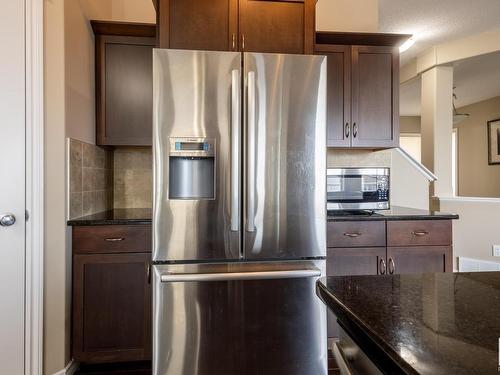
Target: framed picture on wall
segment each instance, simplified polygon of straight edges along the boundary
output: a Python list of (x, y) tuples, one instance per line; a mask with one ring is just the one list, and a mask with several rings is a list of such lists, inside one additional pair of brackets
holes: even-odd
[(489, 152), (488, 163), (491, 164), (500, 164), (500, 119), (488, 121), (487, 125), (488, 131), (488, 154)]

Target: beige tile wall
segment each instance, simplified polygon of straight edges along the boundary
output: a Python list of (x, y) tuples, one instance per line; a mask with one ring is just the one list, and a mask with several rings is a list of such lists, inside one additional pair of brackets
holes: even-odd
[(113, 152), (91, 144), (72, 139), (68, 139), (68, 146), (69, 174), (68, 178), (69, 186), (69, 191), (68, 218), (72, 219), (88, 215), (113, 208)]
[(152, 208), (152, 150), (148, 147), (144, 147), (136, 148), (119, 148), (114, 151), (114, 208)]

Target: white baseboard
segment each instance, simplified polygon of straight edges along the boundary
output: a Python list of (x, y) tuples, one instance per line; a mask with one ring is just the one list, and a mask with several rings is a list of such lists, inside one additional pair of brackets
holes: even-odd
[(498, 262), (489, 261), (464, 257), (458, 257), (458, 272), (485, 272), (500, 271), (500, 263)]
[(78, 363), (76, 362), (72, 359), (67, 365), (65, 368), (53, 374), (54, 375), (72, 375), (75, 373), (78, 368)]

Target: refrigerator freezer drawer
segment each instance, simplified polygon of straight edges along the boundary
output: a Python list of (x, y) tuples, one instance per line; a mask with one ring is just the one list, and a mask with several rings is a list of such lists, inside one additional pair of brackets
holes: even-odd
[(315, 294), (315, 283), (321, 271), (323, 261), (313, 262), (248, 263), (171, 265), (154, 265), (154, 322), (153, 359), (155, 375), (203, 375), (207, 374), (228, 375), (238, 374), (245, 375), (261, 374), (266, 375), (327, 375), (326, 310)]

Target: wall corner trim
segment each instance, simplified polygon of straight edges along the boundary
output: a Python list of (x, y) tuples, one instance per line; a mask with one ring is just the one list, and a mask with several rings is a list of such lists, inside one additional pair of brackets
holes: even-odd
[(66, 366), (65, 368), (53, 374), (54, 375), (71, 375), (75, 374), (78, 369), (78, 362), (76, 362), (72, 359)]

